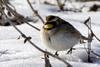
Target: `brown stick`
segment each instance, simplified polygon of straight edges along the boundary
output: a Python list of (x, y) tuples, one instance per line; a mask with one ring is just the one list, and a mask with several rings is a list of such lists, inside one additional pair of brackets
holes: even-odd
[(39, 12), (35, 10), (32, 6), (29, 0), (27, 0), (28, 3), (31, 8), (31, 9), (39, 18), (43, 23), (44, 24), (45, 23), (41, 16), (37, 13)]
[(90, 19), (90, 17), (83, 23), (86, 25), (93, 35), (99, 42), (100, 40), (94, 33), (90, 27), (86, 24)]
[[(24, 22), (35, 29), (39, 31), (40, 31), (40, 29), (36, 27), (33, 25), (32, 25), (29, 23), (28, 22), (24, 17), (19, 14), (7, 5), (6, 6), (8, 11), (9, 11), (16, 17), (18, 21), (23, 21)], [(19, 18), (20, 17), (22, 18)]]

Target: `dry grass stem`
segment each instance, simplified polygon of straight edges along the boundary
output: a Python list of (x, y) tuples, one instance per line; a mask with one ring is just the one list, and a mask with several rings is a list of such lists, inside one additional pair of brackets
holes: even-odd
[(43, 23), (44, 24), (45, 23), (41, 16), (37, 13), (39, 12), (35, 10), (32, 6), (29, 0), (27, 0), (28, 3), (32, 10), (39, 18)]

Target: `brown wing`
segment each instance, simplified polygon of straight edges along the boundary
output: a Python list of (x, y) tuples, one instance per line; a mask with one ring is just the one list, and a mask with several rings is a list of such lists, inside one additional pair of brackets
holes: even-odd
[(61, 25), (61, 27), (65, 30), (66, 30), (67, 33), (70, 33), (74, 35), (72, 36), (80, 37), (81, 35), (81, 33), (68, 22), (64, 21)]
[(65, 26), (67, 31), (77, 37), (79, 37), (83, 39), (84, 40), (88, 40), (88, 38), (82, 35), (75, 27), (70, 24), (70, 23), (67, 22), (63, 25)]

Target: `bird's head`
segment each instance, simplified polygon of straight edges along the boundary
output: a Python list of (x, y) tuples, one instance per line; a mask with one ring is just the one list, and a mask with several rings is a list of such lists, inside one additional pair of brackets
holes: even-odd
[(50, 15), (46, 17), (46, 22), (43, 27), (45, 30), (52, 30), (56, 28), (60, 25), (62, 19), (57, 16), (51, 15)]

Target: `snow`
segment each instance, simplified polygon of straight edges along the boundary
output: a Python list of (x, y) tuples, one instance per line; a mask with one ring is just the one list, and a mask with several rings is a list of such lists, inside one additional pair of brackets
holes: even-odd
[[(11, 26), (6, 26), (8, 27), (2, 26), (0, 26), (0, 67), (44, 67), (45, 63), (44, 62), (43, 56), (44, 57), (42, 52), (39, 51), (30, 44), (28, 42), (24, 43), (24, 40), (18, 32)], [(92, 29), (99, 39), (100, 37), (100, 22), (99, 24), (100, 18), (100, 12), (85, 12), (81, 13), (63, 12), (57, 12), (58, 8), (57, 6), (54, 6), (42, 4), (33, 4), (33, 6), (37, 11), (38, 9), (39, 14), (41, 15), (44, 20), (47, 15), (55, 15), (60, 17), (65, 20), (69, 22), (76, 28), (85, 36), (87, 36), (88, 29), (87, 28), (83, 23), (88, 17), (91, 17), (92, 27)], [(83, 43), (85, 44), (78, 44), (74, 47), (77, 49), (72, 51), (74, 52), (71, 54), (66, 54), (66, 51), (61, 51), (59, 52), (59, 56), (67, 61), (74, 67), (99, 67), (100, 65), (100, 60), (98, 59), (93, 59), (93, 63), (86, 63), (87, 61), (87, 53), (84, 47), (87, 48), (87, 43)], [(39, 47), (45, 50), (45, 48), (41, 41), (40, 34), (40, 32), (34, 29), (26, 24), (22, 24), (17, 26), (22, 32), (28, 36), (30, 36), (32, 37), (32, 41)], [(11, 2), (16, 8), (19, 13), (25, 16), (32, 16), (33, 13), (32, 12), (26, 1), (27, 0), (15, 0)], [(94, 38), (92, 44), (92, 50), (98, 54), (100, 54), (100, 42), (98, 41)], [(54, 58), (50, 57), (50, 61), (53, 67), (65, 67), (67, 66), (63, 63)], [(40, 20), (36, 23), (33, 23), (29, 22), (39, 28), (41, 28), (43, 24), (42, 24)], [(56, 52), (52, 50), (47, 50), (50, 51), (52, 53)], [(91, 54), (91, 56), (96, 57), (94, 54)], [(17, 38), (21, 37), (20, 38), (20, 39)]]

